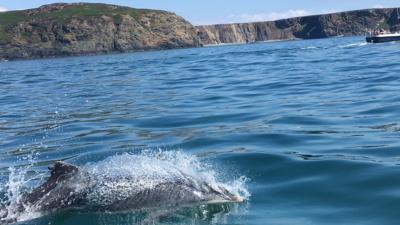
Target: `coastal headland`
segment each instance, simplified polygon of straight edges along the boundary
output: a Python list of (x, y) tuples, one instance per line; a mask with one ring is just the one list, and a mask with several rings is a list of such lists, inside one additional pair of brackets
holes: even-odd
[(0, 12), (0, 60), (8, 60), (98, 54), (117, 52), (123, 52), (180, 48), (199, 47), (206, 45), (237, 43), (249, 43), (276, 40), (311, 39), (344, 36), (363, 35), (376, 28), (382, 28), (394, 31), (400, 30), (400, 22), (396, 8), (376, 9), (370, 9), (310, 16), (285, 19), (275, 21), (198, 26), (194, 26), (183, 18), (173, 13), (159, 10), (139, 9), (113, 5), (90, 3), (59, 3), (42, 6), (34, 9)]
[(136, 9), (114, 5), (82, 3), (70, 4), (59, 3), (57, 4), (45, 5), (35, 9), (4, 12), (0, 13), (0, 58), (7, 59), (42, 58), (47, 57), (80, 55), (160, 49), (195, 47), (200, 46), (197, 36), (197, 29), (187, 21), (173, 13), (163, 11), (142, 9)]

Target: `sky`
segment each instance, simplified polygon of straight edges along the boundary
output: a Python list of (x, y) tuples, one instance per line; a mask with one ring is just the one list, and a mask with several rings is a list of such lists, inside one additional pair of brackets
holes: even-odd
[(264, 21), (315, 14), (319, 14), (342, 11), (370, 8), (395, 7), (400, 7), (400, 0), (300, 0), (210, 0), (74, 0), (0, 0), (0, 11), (14, 10), (32, 8), (38, 7), (38, 6), (62, 1), (67, 3), (80, 1), (91, 2), (100, 2), (104, 3), (128, 6), (138, 8), (146, 8), (166, 10), (174, 12), (181, 16), (195, 25), (200, 25), (225, 23)]

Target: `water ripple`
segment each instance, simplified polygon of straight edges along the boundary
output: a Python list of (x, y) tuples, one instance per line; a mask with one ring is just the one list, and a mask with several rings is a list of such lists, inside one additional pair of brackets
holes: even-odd
[[(398, 58), (400, 48), (398, 43), (366, 45), (362, 37), (224, 46), (156, 52), (145, 52), (114, 55), (0, 63), (0, 183), (7, 180), (9, 166), (30, 165), (33, 155), (35, 162), (33, 169), (42, 174), (53, 161), (66, 159), (78, 164), (101, 160), (111, 155), (146, 148), (180, 149), (210, 161), (228, 171), (238, 170), (246, 173), (253, 180), (249, 188), (253, 195), (249, 212), (240, 219), (227, 220), (226, 224), (265, 224), (266, 220), (273, 224), (367, 224), (363, 214), (376, 219), (370, 224), (397, 224), (399, 217), (396, 209), (400, 204), (399, 155), (400, 119), (400, 65)], [(73, 214), (73, 221), (78, 221), (79, 215)], [(49, 220), (61, 221), (52, 216)]]

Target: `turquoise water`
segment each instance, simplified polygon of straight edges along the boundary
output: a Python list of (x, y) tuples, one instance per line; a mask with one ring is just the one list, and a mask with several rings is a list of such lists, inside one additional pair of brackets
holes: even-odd
[[(365, 44), (363, 37), (237, 45), (178, 50), (86, 57), (8, 62), (0, 63), (0, 189), (2, 201), (9, 200), (11, 191), (15, 195), (42, 182), (48, 174), (47, 167), (57, 160), (62, 160), (81, 166), (93, 164), (116, 155), (123, 158), (126, 153), (142, 157), (143, 151), (174, 152), (185, 155), (179, 162), (187, 166), (186, 157), (192, 158), (206, 168), (206, 173), (233, 187), (236, 180), (247, 180), (240, 186), (251, 194), (247, 201), (240, 203), (189, 206), (154, 214), (147, 212), (94, 212), (78, 210), (63, 212), (25, 220), (20, 224), (139, 224), (143, 223), (186, 224), (398, 224), (400, 203), (400, 60), (400, 43)], [(120, 161), (121, 167), (129, 167), (130, 161), (126, 158)], [(155, 168), (150, 157), (145, 160), (147, 168)], [(153, 170), (143, 169), (142, 173), (151, 174)]]

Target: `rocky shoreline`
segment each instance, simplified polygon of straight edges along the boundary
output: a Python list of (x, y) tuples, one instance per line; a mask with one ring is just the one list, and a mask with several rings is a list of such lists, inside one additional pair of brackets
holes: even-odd
[(0, 60), (8, 60), (101, 54), (109, 53), (199, 47), (206, 45), (241, 43), (250, 43), (277, 40), (309, 39), (342, 36), (364, 35), (375, 28), (382, 28), (394, 31), (400, 31), (400, 22), (396, 8), (384, 9), (370, 9), (294, 18), (264, 22), (210, 25), (204, 26), (194, 26), (181, 17), (169, 12), (156, 10), (138, 9), (113, 5), (89, 3), (76, 3), (70, 4), (58, 3), (44, 6), (34, 9), (4, 12), (0, 13)]

